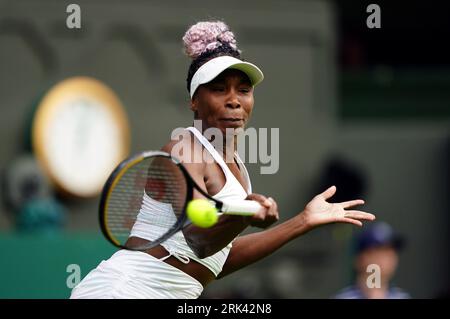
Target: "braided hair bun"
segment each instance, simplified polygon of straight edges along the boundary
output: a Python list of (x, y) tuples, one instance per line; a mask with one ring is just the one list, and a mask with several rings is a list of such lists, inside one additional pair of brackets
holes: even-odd
[(201, 55), (209, 51), (213, 51), (222, 46), (228, 46), (233, 50), (238, 52), (236, 39), (234, 34), (224, 22), (220, 21), (208, 21), (204, 22), (199, 22), (189, 28), (183, 37), (184, 51), (193, 61)]

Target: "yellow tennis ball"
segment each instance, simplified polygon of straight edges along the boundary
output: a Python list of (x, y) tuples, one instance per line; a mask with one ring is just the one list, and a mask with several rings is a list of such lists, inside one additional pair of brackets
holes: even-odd
[(217, 210), (211, 203), (206, 200), (202, 199), (195, 199), (190, 201), (187, 207), (186, 213), (188, 217), (192, 222), (195, 225), (203, 228), (207, 228), (212, 226), (216, 223), (218, 219)]

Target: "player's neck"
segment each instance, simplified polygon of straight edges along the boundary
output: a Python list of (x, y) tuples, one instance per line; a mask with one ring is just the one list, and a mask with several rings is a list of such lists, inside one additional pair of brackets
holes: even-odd
[(222, 140), (222, 145), (219, 144), (218, 146), (215, 145), (216, 150), (221, 154), (224, 159), (226, 163), (230, 163), (234, 162), (234, 155), (237, 147), (237, 143), (236, 145), (237, 140), (235, 136), (228, 136)]
[[(217, 129), (216, 133), (214, 134), (209, 133), (205, 135), (205, 131), (210, 128), (202, 122), (196, 123), (196, 121), (200, 121), (198, 119), (194, 120), (194, 125), (202, 134), (213, 146), (224, 159), (226, 163), (234, 163), (234, 155), (237, 148), (237, 135), (236, 135), (238, 131), (232, 131), (225, 133)], [(220, 134), (217, 134), (217, 130)]]

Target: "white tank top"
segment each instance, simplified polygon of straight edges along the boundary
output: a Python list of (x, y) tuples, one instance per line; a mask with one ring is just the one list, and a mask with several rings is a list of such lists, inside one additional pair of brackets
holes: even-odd
[[(171, 206), (154, 200), (144, 192), (142, 205), (130, 235), (132, 237), (138, 237), (149, 240), (154, 240), (166, 230), (168, 225), (174, 225), (175, 217)], [(234, 155), (248, 187), (246, 191), (230, 170), (221, 156), (207, 139), (194, 127), (185, 128), (190, 131), (209, 152), (222, 169), (226, 178), (226, 182), (222, 189), (212, 197), (219, 200), (241, 200), (246, 198), (248, 194), (252, 194), (251, 184), (247, 169), (236, 151)], [(213, 255), (202, 259), (198, 258), (188, 245), (182, 232), (178, 232), (167, 240), (161, 244), (170, 254), (162, 259), (163, 260), (173, 255), (182, 262), (187, 264), (192, 259), (210, 269), (216, 277), (220, 273), (232, 246), (232, 243)], [(155, 224), (156, 219), (160, 224)], [(162, 220), (161, 216), (166, 216)]]

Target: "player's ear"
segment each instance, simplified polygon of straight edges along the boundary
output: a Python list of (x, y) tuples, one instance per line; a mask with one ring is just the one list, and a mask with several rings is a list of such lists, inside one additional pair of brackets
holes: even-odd
[(194, 96), (190, 101), (190, 108), (194, 113), (196, 112), (198, 107), (197, 104), (197, 100), (195, 96), (194, 94)]

